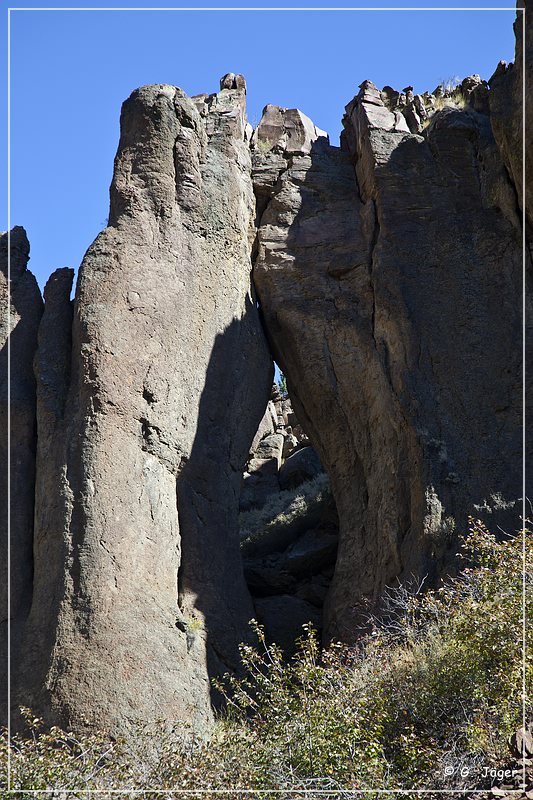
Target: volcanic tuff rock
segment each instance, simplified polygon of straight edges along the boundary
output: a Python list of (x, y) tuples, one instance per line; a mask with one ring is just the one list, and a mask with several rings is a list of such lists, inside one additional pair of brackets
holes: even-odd
[[(273, 352), (285, 374), (296, 413), (311, 438), (330, 477), (340, 519), (340, 542), (335, 574), (326, 604), (326, 632), (329, 637), (353, 638), (361, 607), (378, 600), (380, 589), (400, 576), (427, 575), (433, 580), (451, 565), (456, 549), (456, 530), (464, 530), (469, 512), (487, 516), (492, 529), (501, 524), (517, 528), (521, 494), (521, 295), (522, 251), (519, 213), (513, 199), (514, 189), (493, 136), (490, 116), (472, 108), (445, 107), (431, 118), (424, 137), (410, 132), (405, 116), (368, 80), (346, 110), (340, 150), (317, 138), (305, 154), (257, 147), (254, 154), (254, 179), (262, 214), (259, 220), (254, 279)], [(269, 139), (277, 138), (270, 122)]]
[[(0, 555), (0, 663), (4, 666), (7, 661), (7, 628), (8, 610), (7, 551), (8, 541), (6, 537), (8, 511), (4, 493), (7, 482), (8, 460), (11, 467), (10, 495), (11, 521), (9, 544), (11, 551), (11, 581), (10, 604), (12, 639), (12, 654), (18, 650), (21, 623), (28, 611), (31, 597), (35, 459), (36, 435), (35, 379), (33, 373), (33, 361), (37, 343), (37, 332), (43, 309), (41, 295), (35, 278), (27, 268), (30, 247), (23, 227), (14, 227), (11, 232), (0, 234), (0, 307), (4, 310), (0, 317), (0, 389), (1, 393), (0, 414), (0, 480), (1, 484), (0, 527), (3, 533)], [(0, 712), (3, 721), (6, 717), (7, 684), (5, 669), (1, 668)], [(11, 352), (10, 389), (10, 448), (8, 452), (8, 338)], [(8, 238), (10, 246), (10, 286), (8, 282)]]
[(161, 717), (187, 720), (199, 731), (211, 720), (209, 673), (237, 666), (238, 648), (254, 610), (243, 578), (239, 550), (237, 518), (242, 468), (272, 385), (272, 366), (250, 290), (250, 259), (254, 206), (250, 172), (250, 152), (245, 140), (244, 89), (224, 89), (217, 95), (192, 100), (174, 86), (158, 85), (137, 89), (122, 108), (120, 140), (112, 184), (109, 224), (88, 250), (80, 270), (72, 325), (69, 298), (71, 275), (57, 272), (48, 284), (36, 364), (38, 383), (38, 466), (33, 605), (24, 630), (24, 650), (17, 672), (16, 698), (50, 721), (79, 726), (82, 722), (116, 730), (131, 723)]

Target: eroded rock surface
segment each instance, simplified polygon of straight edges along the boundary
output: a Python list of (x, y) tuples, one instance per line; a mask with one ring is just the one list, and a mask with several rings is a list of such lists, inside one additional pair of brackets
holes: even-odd
[[(532, 105), (529, 101), (529, 89), (533, 72), (533, 32), (531, 24), (524, 26), (524, 13), (519, 10), (514, 26), (516, 40), (515, 63), (500, 62), (489, 82), (490, 86), (489, 96), (491, 123), (503, 160), (511, 178), (516, 194), (515, 202), (523, 211), (523, 199), (525, 195), (525, 209), (529, 240), (533, 239), (533, 165), (531, 157), (526, 157), (525, 166), (525, 186), (523, 180), (523, 162), (522, 155), (524, 142), (523, 127), (525, 122), (525, 150), (528, 155), (531, 151), (533, 124), (533, 112)], [(526, 94), (527, 100), (524, 106), (523, 91), (524, 68), (525, 66)]]
[[(274, 354), (286, 376), (296, 412), (309, 434), (330, 477), (340, 519), (340, 542), (335, 574), (326, 604), (326, 632), (329, 637), (354, 638), (361, 609), (368, 601), (376, 602), (383, 587), (401, 576), (442, 574), (453, 563), (457, 531), (465, 529), (469, 512), (488, 516), (490, 526), (517, 524), (521, 492), (521, 326), (520, 311), (522, 259), (520, 219), (509, 199), (512, 189), (486, 113), (449, 104), (433, 115), (422, 136), (412, 133), (396, 101), (365, 80), (357, 97), (347, 106), (341, 150), (317, 138), (307, 155), (256, 150), (253, 157), (258, 196), (265, 206), (259, 224), (254, 277)], [(406, 94), (403, 108), (415, 101)]]
[[(34, 500), (36, 431), (35, 382), (33, 371), (33, 361), (37, 344), (37, 333), (43, 309), (41, 294), (34, 276), (27, 268), (30, 248), (25, 230), (21, 227), (14, 227), (8, 236), (7, 232), (0, 235), (0, 340), (1, 344), (0, 359), (0, 527), (2, 534), (0, 561), (0, 676), (0, 712), (2, 719), (6, 719), (7, 685), (6, 674), (7, 652), (8, 589), (7, 555), (8, 505), (7, 501), (8, 461), (11, 467), (10, 482), (10, 515), (11, 583), (10, 588), (11, 650), (13, 656), (18, 650), (20, 629), (29, 610), (33, 562), (32, 547)], [(8, 409), (8, 339), (11, 352), (9, 397), (11, 402)], [(10, 285), (8, 281), (8, 238), (10, 247)], [(10, 447), (8, 451), (8, 416), (10, 420)]]
[[(204, 732), (212, 720), (210, 674), (238, 667), (237, 648), (255, 611), (243, 575), (237, 520), (239, 505), (255, 514), (284, 484), (296, 493), (283, 513), (243, 537), (244, 570), (268, 634), (290, 649), (303, 621), (324, 625), (326, 638), (356, 639), (362, 616), (388, 583), (427, 575), (427, 585), (454, 567), (457, 539), (472, 512), (492, 528), (517, 529), (522, 491), (522, 263), (521, 194), (524, 187), (530, 239), (531, 164), (526, 165), (526, 187), (521, 186), (521, 23), (515, 67), (500, 66), (488, 85), (477, 76), (423, 95), (364, 82), (346, 110), (341, 148), (336, 148), (302, 111), (269, 105), (255, 133), (245, 119), (245, 78), (226, 73), (218, 94), (189, 97), (171, 85), (148, 86), (135, 91), (123, 107), (108, 226), (89, 248), (80, 270), (74, 304), (70, 301), (72, 270), (57, 270), (46, 285), (44, 314), (38, 286), (26, 268), (29, 246), (23, 229), (12, 231), (11, 330), (2, 328), (3, 432), (7, 428), (6, 338), (10, 334), (13, 354), (11, 380), (13, 702), (66, 727), (117, 730), (163, 717)], [(250, 281), (252, 259), (261, 312), (272, 351), (287, 377), (294, 408), (282, 397), (271, 397), (272, 365)], [(3, 584), (0, 656), (5, 658), (6, 549), (2, 553)], [(7, 308), (6, 237), (2, 237), (0, 299)], [(531, 85), (531, 42), (527, 34), (525, 65)], [(308, 439), (317, 452), (295, 452)], [(0, 476), (5, 486), (6, 436)]]
[(26, 626), (24, 656), (18, 672), (16, 697), (48, 720), (78, 727), (84, 724), (115, 730), (160, 717), (187, 722), (199, 733), (211, 720), (209, 674), (238, 665), (237, 644), (244, 639), (253, 610), (240, 562), (237, 520), (241, 474), (250, 444), (266, 404), (272, 381), (272, 366), (250, 290), (250, 259), (254, 206), (244, 104), (245, 89), (235, 82), (218, 94), (191, 99), (171, 85), (146, 86), (134, 92), (122, 108), (120, 141), (112, 183), (109, 225), (89, 248), (80, 270), (71, 326), (68, 274), (56, 274), (49, 283), (37, 357), (40, 474), (34, 543), (35, 569), (32, 610)]

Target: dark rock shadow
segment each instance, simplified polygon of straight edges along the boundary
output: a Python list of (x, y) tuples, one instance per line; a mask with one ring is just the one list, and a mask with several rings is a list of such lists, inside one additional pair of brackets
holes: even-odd
[[(240, 549), (238, 516), (242, 474), (252, 441), (268, 401), (273, 378), (273, 363), (265, 342), (255, 306), (248, 297), (244, 317), (233, 322), (215, 341), (200, 401), (196, 434), (189, 459), (182, 466), (177, 481), (177, 501), (180, 531), (181, 561), (178, 578), (179, 607), (183, 616), (181, 623), (192, 643), (197, 625), (204, 627), (208, 671), (210, 679), (227, 671), (238, 672), (240, 660), (238, 646), (250, 636), (249, 621), (254, 615), (252, 601), (244, 579)], [(212, 702), (217, 705), (220, 699), (215, 691), (211, 689)]]
[[(36, 388), (33, 370), (33, 360), (37, 345), (37, 333), (43, 307), (40, 290), (33, 275), (26, 267), (29, 255), (29, 245), (23, 228), (15, 227), (11, 232), (11, 274), (10, 299), (7, 294), (7, 233), (1, 237), (0, 260), (5, 296), (4, 325), (7, 325), (7, 302), (19, 319), (11, 331), (4, 330), (5, 339), (0, 352), (0, 528), (4, 532), (0, 553), (1, 579), (0, 638), (0, 723), (4, 724), (7, 719), (8, 603), (11, 616), (11, 673), (16, 669), (16, 661), (22, 628), (31, 604), (33, 573), (33, 527), (36, 447)], [(10, 529), (8, 533), (8, 502), (7, 487), (8, 463), (11, 467), (10, 494)], [(10, 584), (10, 601), (8, 602), (8, 547), (11, 555)], [(10, 384), (8, 388), (8, 348), (11, 352)], [(8, 389), (9, 397), (10, 448), (8, 451)]]

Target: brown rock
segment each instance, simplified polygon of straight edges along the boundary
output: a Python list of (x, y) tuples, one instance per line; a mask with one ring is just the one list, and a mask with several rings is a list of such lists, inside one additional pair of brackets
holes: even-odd
[(518, 728), (509, 740), (509, 745), (514, 756), (518, 758), (529, 757), (533, 757), (533, 723), (531, 723), (524, 728), (522, 727)]
[[(17, 678), (16, 697), (50, 722), (78, 728), (87, 725), (116, 731), (163, 716), (190, 723), (199, 733), (211, 720), (209, 674), (238, 665), (237, 645), (244, 637), (253, 609), (243, 578), (237, 527), (238, 499), (243, 466), (269, 396), (273, 370), (250, 291), (250, 251), (253, 234), (253, 197), (245, 132), (244, 90), (227, 89), (195, 104), (174, 86), (156, 85), (137, 89), (123, 106), (120, 141), (111, 190), (110, 222), (86, 253), (79, 275), (72, 330), (72, 373), (68, 380), (68, 298), (65, 275), (56, 277), (62, 288), (48, 287), (44, 331), (55, 313), (62, 332), (56, 355), (48, 337), (38, 353), (39, 401), (39, 459), (42, 466), (34, 543), (35, 573), (32, 610), (25, 629), (24, 658)], [(47, 500), (42, 498), (49, 480), (53, 491)]]
[(521, 493), (520, 454), (520, 357), (521, 251), (519, 217), (499, 201), (509, 186), (486, 114), (448, 109), (435, 115), (425, 138), (409, 134), (405, 120), (377, 102), (373, 88), (368, 83), (347, 107), (342, 151), (332, 147), (291, 159), (261, 217), (254, 277), (274, 356), (290, 383), (292, 404), (330, 477), (340, 519), (340, 539), (336, 570), (325, 611), (326, 636), (349, 639), (355, 636), (362, 596), (376, 602), (382, 587), (401, 575), (427, 575), (431, 581), (451, 567), (456, 550), (455, 531), (466, 528), (468, 514), (485, 515), (491, 527), (517, 527)]
[[(508, 65), (501, 61), (489, 82), (490, 119), (495, 138), (516, 191), (516, 200), (521, 210), (523, 206), (523, 195), (525, 191), (525, 206), (529, 240), (533, 239), (533, 164), (531, 158), (526, 158), (525, 169), (526, 183), (523, 187), (523, 162), (522, 155), (523, 133), (523, 122), (525, 122), (526, 152), (531, 152), (533, 132), (533, 110), (531, 102), (526, 102), (524, 110), (522, 94), (524, 63), (526, 87), (530, 86), (533, 79), (533, 33), (531, 24), (525, 27), (525, 52), (523, 46), (523, 34), (524, 12), (518, 11), (514, 27), (516, 39), (515, 62)], [(526, 9), (525, 14), (531, 13), (531, 2), (528, 0), (521, 5)]]
[(261, 120), (252, 137), (252, 145), (261, 152), (272, 150), (282, 151), (287, 154), (310, 153), (314, 143), (321, 137), (327, 142), (327, 134), (315, 126), (311, 119), (297, 109), (289, 109), (267, 104), (264, 110)]

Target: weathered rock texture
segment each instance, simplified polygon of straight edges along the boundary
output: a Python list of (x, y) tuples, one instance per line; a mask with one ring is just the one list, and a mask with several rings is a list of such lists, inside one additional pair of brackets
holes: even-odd
[[(516, 66), (499, 68), (487, 86), (477, 75), (424, 96), (364, 82), (346, 110), (341, 148), (336, 148), (302, 111), (269, 105), (255, 133), (245, 119), (245, 78), (228, 72), (217, 95), (190, 97), (168, 85), (142, 87), (124, 104), (111, 195), (109, 224), (89, 249), (81, 266), (74, 304), (70, 301), (72, 271), (56, 270), (46, 287), (44, 315), (38, 287), (26, 268), (29, 246), (22, 228), (12, 231), (11, 331), (2, 327), (2, 432), (6, 430), (6, 339), (11, 336), (12, 531), (13, 705), (24, 704), (51, 723), (119, 730), (140, 721), (181, 720), (201, 732), (212, 720), (209, 674), (237, 666), (237, 646), (254, 611), (243, 575), (237, 523), (242, 476), (252, 443), (257, 469), (272, 469), (274, 490), (318, 467), (301, 455), (291, 463), (297, 417), (328, 473), (339, 516), (338, 555), (334, 509), (313, 521), (301, 515), (244, 548), (248, 581), (255, 587), (258, 610), (272, 634), (291, 639), (296, 621), (319, 615), (325, 594), (325, 637), (355, 638), (362, 608), (378, 601), (383, 585), (415, 575), (436, 579), (453, 566), (457, 535), (471, 513), (512, 530), (519, 526), (522, 428), (522, 238), (520, 206), (523, 188), (531, 227), (531, 163), (523, 187), (519, 145), (522, 79), (533, 85), (530, 32), (526, 38), (526, 76), (522, 76), (520, 22)], [(295, 412), (276, 399), (264, 418), (272, 381), (272, 365), (249, 280), (253, 261), (261, 312), (273, 353), (286, 374)], [(7, 308), (6, 237), (2, 238), (0, 295)], [(5, 655), (6, 595), (3, 587), (1, 653)], [(5, 485), (6, 437), (0, 477)], [(6, 586), (5, 545), (0, 557)]]
[(89, 249), (80, 268), (73, 318), (69, 298), (71, 273), (55, 273), (48, 285), (37, 356), (38, 466), (33, 604), (24, 632), (24, 653), (17, 670), (16, 698), (49, 720), (79, 727), (82, 723), (117, 730), (129, 724), (161, 717), (188, 722), (199, 732), (211, 717), (209, 672), (237, 666), (238, 648), (254, 610), (243, 578), (239, 551), (237, 519), (242, 469), (272, 385), (272, 366), (249, 287), (254, 206), (244, 104), (244, 88), (224, 89), (217, 95), (191, 99), (174, 86), (158, 85), (137, 89), (122, 108), (120, 140), (112, 184), (109, 224)]
[[(492, 127), (505, 164), (508, 170), (516, 192), (516, 202), (522, 211), (524, 195), (528, 237), (530, 241), (533, 237), (533, 165), (531, 157), (527, 157), (523, 165), (522, 153), (524, 141), (523, 126), (525, 121), (525, 141), (526, 153), (531, 153), (530, 149), (533, 124), (533, 111), (532, 104), (529, 100), (531, 85), (530, 81), (533, 74), (533, 28), (530, 23), (524, 25), (524, 12), (518, 11), (514, 27), (516, 42), (515, 62), (508, 65), (501, 61), (490, 81), (489, 101)], [(526, 100), (524, 108), (523, 87), (523, 75), (524, 65), (526, 72)], [(525, 167), (525, 186), (523, 180), (523, 166)], [(524, 6), (524, 2), (517, 5)]]
[[(452, 102), (433, 115), (422, 136), (411, 132), (404, 110), (415, 101), (406, 91), (399, 111), (391, 89), (382, 93), (368, 80), (347, 108), (341, 149), (329, 146), (324, 137), (308, 138), (297, 152), (285, 149), (283, 134), (273, 132), (272, 111), (268, 120), (268, 141), (281, 144), (260, 147), (263, 122), (255, 133), (254, 177), (258, 199), (264, 210), (260, 219), (254, 277), (274, 355), (286, 375), (296, 413), (309, 434), (330, 477), (340, 519), (340, 541), (335, 574), (326, 604), (326, 635), (353, 639), (362, 608), (377, 602), (382, 588), (396, 579), (427, 574), (432, 580), (449, 568), (456, 550), (456, 533), (466, 527), (468, 514), (485, 515), (494, 530), (499, 523), (518, 528), (522, 487), (521, 458), (521, 316), (522, 256), (520, 220), (512, 186), (481, 99), (459, 110)], [(467, 97), (478, 83), (464, 84)]]
[[(275, 383), (272, 388), (271, 396), (251, 445), (250, 451), (243, 478), (240, 495), (240, 510), (263, 506), (274, 495), (279, 493), (281, 486), (283, 462), (297, 447), (308, 445), (308, 438), (296, 421), (289, 398), (282, 398)], [(292, 425), (288, 425), (290, 415)]]
[[(13, 655), (18, 651), (19, 633), (31, 602), (32, 558), (36, 434), (35, 383), (33, 372), (33, 360), (37, 344), (37, 333), (42, 311), (42, 298), (35, 278), (27, 268), (29, 256), (29, 244), (24, 228), (16, 227), (9, 233), (0, 234), (0, 339), (1, 343), (0, 362), (0, 528), (2, 535), (0, 558), (0, 676), (0, 711), (3, 721), (6, 717), (7, 686), (8, 588), (7, 556), (8, 504), (7, 499), (8, 463), (10, 467), (10, 528), (9, 545), (11, 553), (10, 615), (11, 619), (11, 651)], [(10, 367), (10, 385), (8, 389), (8, 340), (11, 352)], [(8, 281), (8, 248), (10, 253), (10, 285)], [(8, 416), (10, 420), (10, 448), (8, 451)], [(11, 402), (8, 415), (8, 390)]]

